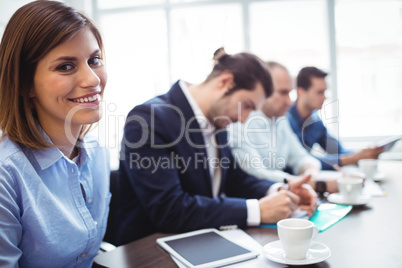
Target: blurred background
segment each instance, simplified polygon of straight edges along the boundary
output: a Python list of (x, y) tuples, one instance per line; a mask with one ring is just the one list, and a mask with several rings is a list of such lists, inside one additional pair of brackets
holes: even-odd
[[(327, 99), (320, 115), (330, 131), (352, 149), (362, 147), (388, 136), (402, 134), (402, 0), (203, 0), (66, 0), (62, 1), (84, 12), (94, 20), (103, 34), (106, 50), (106, 62), (109, 78), (105, 94), (104, 116), (95, 132), (102, 143), (111, 150), (112, 168), (118, 167), (118, 154), (126, 115), (135, 106), (154, 96), (168, 91), (172, 83), (179, 79), (194, 83), (203, 81), (212, 68), (212, 57), (215, 50), (223, 46), (228, 53), (247, 51), (255, 54), (264, 60), (274, 60), (286, 65), (293, 76), (304, 66), (315, 66), (329, 72)], [(0, 0), (0, 37), (9, 19), (18, 8), (31, 1), (23, 0)], [(398, 144), (386, 158), (402, 158), (402, 145)], [(291, 99), (297, 98), (294, 90)]]

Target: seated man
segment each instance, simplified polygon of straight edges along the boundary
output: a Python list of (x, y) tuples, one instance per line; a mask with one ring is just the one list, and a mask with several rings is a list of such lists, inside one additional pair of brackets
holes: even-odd
[[(268, 62), (267, 65), (273, 79), (274, 91), (272, 95), (266, 99), (261, 110), (252, 112), (244, 124), (239, 122), (228, 126), (229, 140), (235, 158), (242, 168), (248, 173), (262, 179), (269, 179), (277, 181), (282, 181), (285, 177), (290, 181), (295, 179), (299, 179), (301, 176), (294, 176), (284, 171), (285, 168), (290, 168), (295, 175), (312, 174), (313, 176), (309, 183), (315, 187), (317, 175), (321, 168), (320, 162), (309, 154), (302, 146), (290, 127), (285, 114), (292, 103), (288, 95), (292, 89), (292, 80), (290, 75), (286, 68), (280, 64), (275, 62)], [(326, 190), (330, 192), (337, 191), (336, 182), (326, 184)]]
[(311, 151), (314, 144), (318, 144), (327, 153), (324, 155), (316, 156), (321, 162), (323, 170), (332, 170), (335, 166), (356, 165), (359, 159), (377, 159), (379, 155), (384, 149), (381, 147), (371, 147), (355, 152), (345, 149), (338, 140), (328, 133), (327, 129), (317, 113), (317, 109), (321, 109), (325, 99), (325, 93), (327, 86), (325, 79), (328, 74), (314, 67), (305, 67), (299, 73), (297, 77), (297, 93), (298, 97), (296, 103), (292, 106), (287, 114), (287, 117), (294, 132), (307, 150)]
[[(272, 80), (262, 61), (252, 54), (244, 53), (229, 55), (221, 49), (215, 53), (216, 63), (211, 73), (204, 82), (195, 86), (180, 80), (165, 94), (154, 98), (136, 107), (130, 112), (126, 122), (120, 162), (120, 176), (117, 187), (118, 202), (116, 216), (118, 220), (117, 227), (116, 244), (121, 245), (156, 232), (178, 233), (204, 228), (217, 228), (227, 225), (236, 225), (240, 227), (258, 225), (262, 222), (276, 222), (281, 219), (289, 217), (299, 207), (312, 214), (316, 200), (316, 195), (309, 185), (304, 185), (309, 179), (309, 175), (289, 183), (289, 190), (269, 180), (261, 180), (247, 174), (237, 167), (227, 142), (225, 127), (233, 121), (245, 121), (250, 111), (261, 107), (264, 99), (272, 93)], [(243, 110), (238, 113), (239, 106)]]

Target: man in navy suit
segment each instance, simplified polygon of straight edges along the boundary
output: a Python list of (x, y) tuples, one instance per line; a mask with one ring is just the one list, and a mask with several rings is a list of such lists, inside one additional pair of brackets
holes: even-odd
[(154, 98), (141, 105), (137, 106), (130, 112), (126, 122), (120, 160), (120, 176), (117, 187), (118, 207), (116, 214), (117, 223), (115, 244), (121, 245), (156, 232), (178, 233), (204, 228), (217, 228), (228, 225), (236, 225), (240, 227), (258, 225), (262, 222), (272, 223), (290, 216), (300, 206), (311, 214), (315, 204), (316, 196), (314, 191), (305, 183), (309, 180), (308, 176), (285, 185), (267, 180), (260, 180), (243, 172), (233, 158), (227, 139), (225, 128), (229, 123), (239, 121), (244, 122), (251, 111), (261, 107), (266, 97), (272, 94), (272, 80), (262, 61), (252, 54), (244, 53), (229, 55), (221, 49), (215, 53), (216, 63), (212, 72), (202, 84), (192, 85), (180, 80), (174, 84), (168, 93)]

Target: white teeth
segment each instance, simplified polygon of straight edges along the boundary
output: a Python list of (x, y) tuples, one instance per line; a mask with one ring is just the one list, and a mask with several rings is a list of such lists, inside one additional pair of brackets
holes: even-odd
[(73, 99), (74, 102), (84, 103), (93, 102), (97, 100), (101, 101), (100, 100), (101, 98), (99, 93), (95, 95), (83, 98)]

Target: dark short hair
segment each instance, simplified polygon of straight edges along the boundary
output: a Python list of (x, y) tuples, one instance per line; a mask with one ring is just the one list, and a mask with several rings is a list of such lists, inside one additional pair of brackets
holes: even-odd
[(253, 54), (244, 52), (232, 55), (226, 53), (223, 48), (219, 48), (214, 54), (215, 64), (212, 71), (207, 78), (205, 82), (209, 81), (225, 71), (228, 71), (233, 74), (235, 86), (231, 88), (227, 94), (231, 94), (236, 91), (241, 89), (254, 90), (259, 81), (263, 87), (266, 97), (269, 97), (273, 91), (273, 85), (272, 78), (263, 61)]
[(307, 90), (311, 87), (312, 83), (311, 80), (313, 77), (320, 78), (324, 78), (329, 74), (315, 67), (305, 67), (300, 70), (300, 71), (297, 77), (297, 87), (304, 88), (302, 89)]

